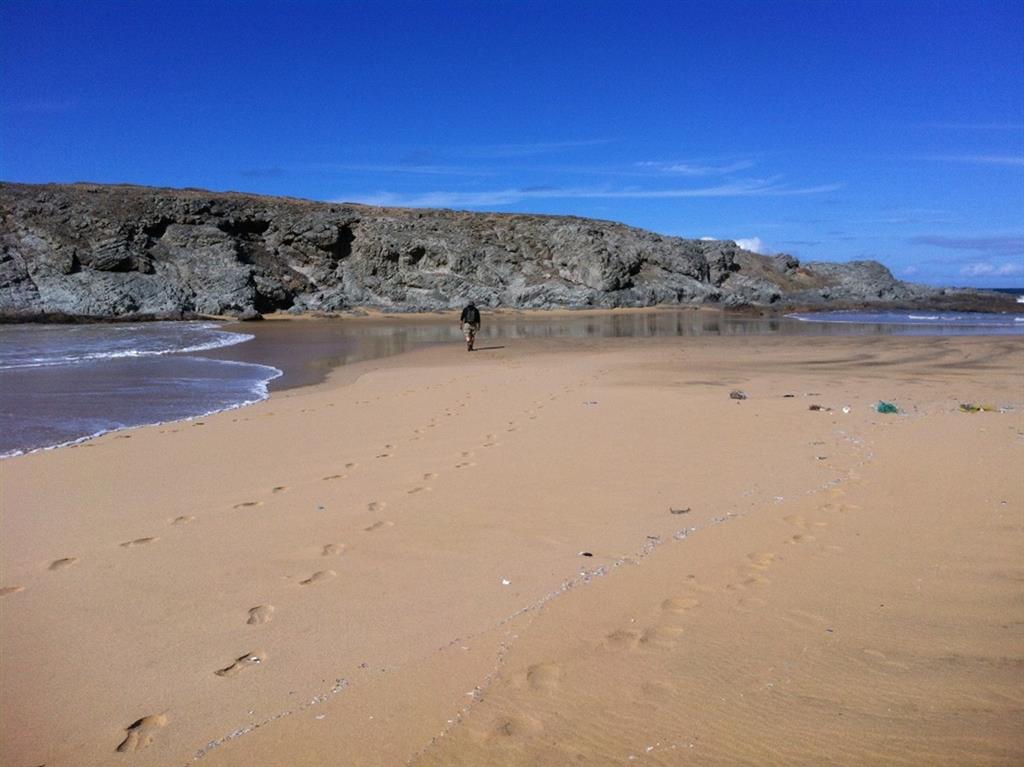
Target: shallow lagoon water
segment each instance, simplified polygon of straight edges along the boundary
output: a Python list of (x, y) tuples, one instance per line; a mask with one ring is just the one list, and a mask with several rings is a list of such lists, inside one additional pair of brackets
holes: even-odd
[[(338, 366), (392, 355), (430, 344), (462, 343), (459, 325), (446, 315), (387, 317), (370, 322), (341, 319), (320, 319), (224, 325), (208, 322), (168, 322), (136, 324), (0, 326), (0, 457), (69, 443), (114, 430), (195, 417), (260, 401), (271, 391), (318, 383)], [(691, 309), (595, 313), (517, 314), (486, 315), (477, 345), (481, 351), (527, 338), (593, 338), (719, 336), (775, 334), (817, 336), (892, 334), (897, 335), (931, 335), (1024, 334), (1024, 324), (1011, 315), (982, 315), (917, 312), (835, 312), (785, 317), (764, 317)]]

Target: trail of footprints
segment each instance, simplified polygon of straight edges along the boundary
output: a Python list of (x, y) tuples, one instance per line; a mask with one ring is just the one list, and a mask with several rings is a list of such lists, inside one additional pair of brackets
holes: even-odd
[[(150, 746), (158, 732), (167, 725), (169, 720), (166, 712), (143, 717), (125, 728), (125, 737), (115, 750), (122, 753), (138, 751)], [(674, 641), (683, 629), (669, 626), (655, 626), (638, 635), (628, 631), (615, 632), (608, 637), (609, 646), (621, 645), (634, 646), (643, 644), (661, 646)], [(548, 691), (558, 688), (562, 669), (556, 664), (541, 664), (530, 667), (526, 675), (531, 690)], [(228, 665), (214, 671), (215, 676), (231, 678), (265, 662), (267, 655), (262, 650), (241, 654)], [(248, 609), (246, 624), (253, 626), (264, 625), (274, 620), (275, 606), (268, 604), (261, 604)], [(689, 597), (668, 598), (663, 605), (665, 612), (678, 613), (696, 607), (697, 601)], [(318, 570), (298, 583), (302, 586), (310, 586), (337, 577), (336, 570)], [(321, 556), (330, 557), (340, 555), (345, 547), (338, 543), (327, 543), (321, 547)], [(55, 571), (71, 566), (78, 561), (76, 557), (64, 557), (50, 562), (49, 569)], [(120, 547), (131, 548), (155, 542), (158, 537), (143, 537), (121, 543)], [(462, 461), (455, 465), (456, 469), (476, 466), (476, 462), (467, 460), (473, 456), (473, 451), (462, 451)], [(249, 500), (234, 504), (233, 509), (248, 509), (263, 506), (263, 500)], [(394, 525), (391, 521), (379, 520), (364, 528), (368, 533)], [(168, 523), (177, 526), (192, 523), (196, 518), (192, 515), (180, 515)], [(502, 725), (508, 735), (522, 728), (523, 722), (509, 720)], [(538, 399), (525, 414), (532, 421), (544, 406)], [(480, 447), (488, 448), (499, 445), (493, 433), (488, 433)], [(367, 506), (370, 512), (382, 511), (387, 504), (383, 501), (370, 501)], [(24, 590), (23, 586), (0, 587), (0, 597)], [(390, 458), (393, 453), (394, 445), (386, 444), (376, 459)], [(430, 486), (418, 485), (406, 491), (409, 495), (431, 490)], [(324, 482), (345, 479), (348, 474), (338, 473), (323, 477)], [(289, 489), (287, 484), (271, 487), (270, 494), (281, 494)], [(437, 472), (427, 472), (421, 476), (425, 483), (439, 478)], [(518, 430), (518, 424), (513, 420), (507, 423), (505, 431), (511, 433)], [(459, 415), (446, 407), (442, 416), (449, 417)], [(434, 428), (438, 425), (436, 415), (425, 427)], [(356, 468), (357, 462), (343, 464), (346, 471)], [(463, 402), (455, 406), (457, 410), (464, 408), (467, 403)], [(413, 434), (420, 435), (423, 431), (417, 428)], [(557, 400), (557, 394), (548, 399)]]

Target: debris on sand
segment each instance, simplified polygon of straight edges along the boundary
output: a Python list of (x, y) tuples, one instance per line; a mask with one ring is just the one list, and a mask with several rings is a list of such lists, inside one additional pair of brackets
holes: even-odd
[(879, 401), (876, 407), (876, 412), (883, 414), (894, 414), (899, 412), (897, 407), (895, 404), (883, 401)]
[(674, 515), (680, 515), (688, 513), (691, 511), (691, 507), (681, 508), (676, 508), (670, 507), (669, 512)]
[(748, 395), (744, 392), (740, 390), (732, 390), (729, 395), (730, 398), (736, 400), (744, 400), (748, 398)]

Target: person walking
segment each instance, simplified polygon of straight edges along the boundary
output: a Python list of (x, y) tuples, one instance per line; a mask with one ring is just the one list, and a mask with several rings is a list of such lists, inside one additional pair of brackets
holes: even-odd
[(475, 335), (479, 330), (481, 325), (481, 319), (480, 312), (471, 300), (469, 303), (462, 311), (460, 319), (460, 324), (465, 337), (467, 347), (467, 351), (473, 351)]

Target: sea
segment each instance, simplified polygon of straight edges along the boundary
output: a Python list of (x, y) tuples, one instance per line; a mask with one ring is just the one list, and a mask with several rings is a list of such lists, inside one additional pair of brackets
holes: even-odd
[[(421, 322), (405, 318), (368, 323), (339, 320), (310, 320), (227, 325), (214, 322), (167, 322), (72, 325), (0, 325), (0, 458), (73, 444), (116, 430), (195, 418), (260, 402), (274, 390), (317, 383), (338, 366), (394, 354), (431, 344), (459, 342), (458, 324), (427, 315)], [(771, 334), (794, 335), (1024, 335), (1024, 315), (959, 312), (821, 312), (766, 318), (682, 309), (608, 314), (500, 315), (487, 320), (476, 344), (480, 351), (503, 348), (506, 342), (526, 338), (572, 338)], [(1016, 292), (1024, 304), (1024, 287)]]

